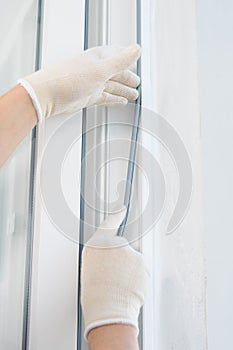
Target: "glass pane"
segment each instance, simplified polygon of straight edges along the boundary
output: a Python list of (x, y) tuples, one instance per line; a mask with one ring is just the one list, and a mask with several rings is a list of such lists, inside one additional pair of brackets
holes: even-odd
[[(0, 287), (0, 349), (22, 349), (23, 306), (24, 298), (25, 267), (27, 236), (28, 208), (31, 141), (31, 135), (29, 135), (18, 147), (14, 153), (0, 170)], [(34, 70), (35, 62), (37, 1), (26, 1), (12, 0), (7, 2), (2, 6), (0, 16), (0, 43), (1, 47), (0, 68), (0, 74), (1, 78), (0, 87), (0, 93), (1, 95), (16, 84), (18, 79), (30, 73)]]

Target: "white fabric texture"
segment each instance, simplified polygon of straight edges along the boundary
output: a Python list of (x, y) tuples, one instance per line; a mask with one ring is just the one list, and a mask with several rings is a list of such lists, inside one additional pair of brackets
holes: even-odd
[(81, 302), (84, 316), (85, 326), (84, 336), (86, 340), (90, 330), (96, 327), (104, 325), (118, 323), (129, 324), (135, 327), (138, 333), (138, 317), (140, 308), (143, 304), (148, 283), (149, 275), (143, 256), (138, 252), (129, 246), (129, 242), (123, 237), (116, 236), (117, 231), (125, 215), (125, 209), (115, 214), (109, 215), (83, 249), (81, 273)]
[(72, 113), (95, 104), (104, 105), (125, 105), (128, 101), (136, 100), (138, 96), (137, 87), (140, 82), (139, 77), (129, 69), (137, 60), (140, 55), (140, 47), (135, 44), (124, 49), (112, 46), (97, 47), (87, 50), (73, 58), (38, 71), (18, 81), (27, 91), (31, 97), (38, 115), (38, 122), (53, 115), (64, 113)]
[(43, 114), (41, 108), (41, 107), (38, 100), (36, 95), (35, 92), (31, 86), (27, 81), (28, 80), (19, 80), (20, 83), (28, 93), (30, 96), (32, 100), (34, 106), (37, 113), (38, 121), (39, 123), (42, 122), (43, 118)]

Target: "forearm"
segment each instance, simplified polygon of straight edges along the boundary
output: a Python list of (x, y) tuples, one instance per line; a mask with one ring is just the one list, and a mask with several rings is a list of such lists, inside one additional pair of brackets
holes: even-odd
[(135, 328), (129, 325), (123, 324), (111, 324), (113, 325), (108, 325), (100, 327), (95, 328), (91, 330), (88, 336), (89, 350), (121, 350), (125, 349), (130, 350), (139, 350), (137, 338), (137, 333)]
[(18, 85), (12, 89), (0, 98), (0, 168), (3, 164), (9, 157), (16, 147), (25, 137), (32, 129), (36, 125), (37, 121), (37, 115), (33, 104), (30, 97), (26, 91), (22, 86)]

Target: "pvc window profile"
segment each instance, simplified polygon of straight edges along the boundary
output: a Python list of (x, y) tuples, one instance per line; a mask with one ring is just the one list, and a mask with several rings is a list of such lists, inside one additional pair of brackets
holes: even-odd
[[(84, 243), (85, 231), (85, 227), (84, 223), (85, 219), (85, 194), (86, 164), (85, 159), (87, 152), (87, 110), (84, 108), (82, 116), (82, 134), (81, 157), (80, 208), (79, 248), (79, 254), (78, 263), (79, 267), (77, 303), (78, 307), (77, 314), (77, 350), (83, 350), (85, 347), (85, 343), (83, 337), (83, 325), (81, 303), (81, 290), (80, 286), (81, 264), (82, 252)], [(108, 0), (99, 2), (86, 0), (85, 3), (85, 19), (84, 42), (84, 49), (87, 49), (92, 46), (97, 45), (104, 45), (108, 44), (109, 32), (109, 11), (110, 1)], [(123, 236), (129, 214), (130, 205), (135, 167), (135, 163), (137, 148), (137, 144), (140, 120), (141, 112), (141, 85), (139, 88), (139, 96), (135, 104), (134, 115), (134, 120), (131, 137), (131, 143), (128, 162), (127, 179), (125, 188), (124, 203), (127, 209), (126, 215), (118, 231), (118, 236)], [(98, 15), (103, 18), (98, 18), (98, 23), (102, 22), (106, 26), (100, 30), (97, 36), (97, 38), (90, 40), (90, 30), (92, 25), (90, 17), (90, 11), (97, 11), (98, 8)], [(141, 45), (141, 0), (136, 0), (136, 31), (137, 43)], [(137, 65), (137, 73), (141, 78), (141, 59), (139, 59)], [(143, 349), (143, 344), (142, 331), (139, 338), (140, 349)], [(108, 135), (107, 127), (107, 110), (105, 116), (105, 135)], [(106, 185), (103, 191), (106, 199), (108, 189)], [(142, 329), (142, 312), (139, 319), (140, 328)], [(105, 181), (107, 184), (109, 174), (105, 173)], [(96, 6), (95, 10), (92, 6)]]

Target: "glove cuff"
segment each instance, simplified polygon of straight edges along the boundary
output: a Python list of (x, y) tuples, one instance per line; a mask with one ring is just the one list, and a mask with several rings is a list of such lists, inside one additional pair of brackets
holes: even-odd
[(32, 101), (35, 109), (37, 113), (38, 124), (39, 123), (41, 123), (44, 119), (41, 107), (35, 92), (33, 88), (30, 83), (26, 80), (24, 79), (20, 79), (19, 81), (18, 79), (18, 84), (20, 84), (27, 92), (31, 98)]
[(127, 324), (131, 325), (135, 327), (138, 334), (138, 317), (141, 305), (143, 304), (144, 294), (142, 291), (133, 292), (129, 290), (119, 288), (118, 286), (109, 286), (103, 283), (103, 285), (98, 285), (98, 290), (94, 287), (87, 297), (83, 296), (82, 301), (85, 322), (85, 327), (84, 336), (86, 340), (89, 332), (94, 328), (97, 327), (116, 323)]

